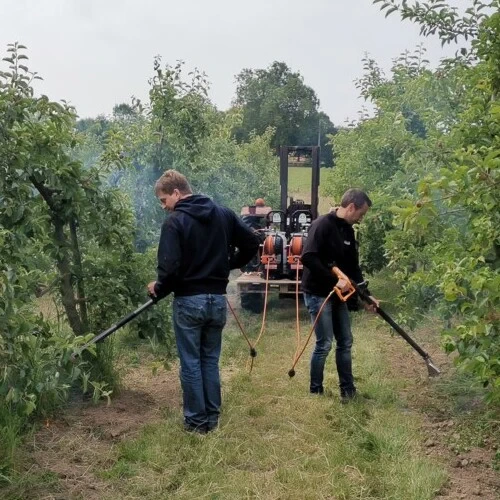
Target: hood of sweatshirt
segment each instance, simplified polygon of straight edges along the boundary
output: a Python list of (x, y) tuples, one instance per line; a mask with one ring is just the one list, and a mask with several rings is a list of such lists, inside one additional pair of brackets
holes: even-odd
[(174, 209), (175, 212), (184, 212), (203, 223), (207, 222), (213, 217), (216, 210), (216, 206), (212, 200), (208, 197), (203, 195), (193, 195), (177, 202)]

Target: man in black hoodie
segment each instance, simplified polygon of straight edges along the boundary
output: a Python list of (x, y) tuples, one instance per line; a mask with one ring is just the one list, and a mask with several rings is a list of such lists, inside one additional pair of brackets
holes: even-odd
[[(344, 280), (338, 280), (332, 272), (332, 267), (337, 266), (352, 280), (359, 284), (363, 279), (359, 264), (357, 245), (352, 225), (360, 222), (368, 210), (372, 203), (366, 193), (357, 189), (350, 189), (342, 197), (341, 206), (334, 211), (315, 220), (310, 228), (301, 258), (304, 266), (302, 285), (305, 302), (313, 322), (314, 322), (323, 303), (335, 285), (345, 293), (348, 289), (348, 283)], [(325, 363), (334, 338), (336, 342), (336, 363), (339, 381), (341, 401), (345, 403), (355, 397), (356, 393), (352, 371), (351, 347), (353, 342), (347, 305), (334, 294), (323, 309), (315, 327), (316, 343), (311, 359), (310, 376), (310, 393), (323, 394), (323, 375)], [(365, 306), (367, 310), (374, 311), (373, 306)]]
[(148, 284), (149, 294), (160, 299), (173, 291), (173, 322), (180, 363), (180, 377), (183, 394), (184, 422), (185, 430), (203, 433), (217, 428), (221, 402), (219, 363), (222, 340), (222, 331), (226, 321), (226, 290), (230, 270), (243, 267), (257, 252), (259, 241), (252, 231), (229, 209), (218, 205), (204, 195), (194, 195), (185, 176), (174, 170), (167, 170), (155, 184), (155, 193), (163, 208), (172, 213), (162, 225), (158, 254), (157, 280)]

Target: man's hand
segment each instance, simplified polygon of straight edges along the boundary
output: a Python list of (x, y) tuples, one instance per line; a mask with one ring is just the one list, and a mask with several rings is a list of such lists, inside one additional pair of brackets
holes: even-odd
[(363, 305), (365, 310), (369, 312), (376, 313), (378, 308), (380, 307), (380, 301), (374, 297), (373, 296), (369, 296), (373, 303), (368, 303), (364, 302)]
[(341, 292), (344, 293), (348, 292), (350, 289), (349, 287), (350, 283), (348, 280), (341, 278), (339, 278), (336, 285), (334, 286), (339, 289), (340, 289)]
[(156, 281), (152, 281), (147, 285), (148, 293), (149, 296), (156, 297), (155, 287), (156, 283)]

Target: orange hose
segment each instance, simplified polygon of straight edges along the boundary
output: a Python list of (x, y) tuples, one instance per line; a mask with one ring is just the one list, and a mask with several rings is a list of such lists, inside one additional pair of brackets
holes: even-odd
[(300, 348), (300, 331), (299, 308), (299, 276), (300, 268), (298, 264), (299, 259), (297, 256), (296, 263), (297, 261), (296, 276), (296, 348), (293, 359), (295, 359)]
[(305, 343), (300, 352), (295, 358), (292, 367), (289, 371), (289, 376), (291, 377), (295, 375), (294, 369), (305, 350), (312, 336), (312, 334), (323, 309), (327, 302), (335, 291), (333, 289), (326, 298), (320, 308), (311, 329)]
[(265, 324), (267, 309), (268, 286), (269, 278), (269, 271), (270, 269), (269, 264), (266, 267), (267, 271), (266, 276), (266, 282), (265, 301), (264, 306), (263, 317), (260, 331), (258, 336), (256, 340), (252, 345), (252, 343), (246, 334), (235, 312), (226, 296), (227, 303), (237, 323), (239, 328), (245, 339), (247, 343), (250, 348), (250, 367), (249, 371), (251, 374), (253, 367), (253, 360), (256, 355), (256, 349), (255, 349), (263, 334), (265, 329)]
[[(265, 294), (264, 303), (264, 307), (261, 327), (260, 331), (253, 346), (254, 351), (264, 332), (265, 328), (265, 323), (267, 311), (268, 293), (269, 276), (270, 266), (267, 262), (266, 269)], [(253, 368), (253, 358), (252, 356), (250, 366), (249, 373), (251, 373)]]
[(251, 350), (254, 347), (251, 343), (242, 326), (236, 314), (227, 297), (226, 296), (226, 300), (229, 307), (238, 325), (240, 330), (248, 344)]

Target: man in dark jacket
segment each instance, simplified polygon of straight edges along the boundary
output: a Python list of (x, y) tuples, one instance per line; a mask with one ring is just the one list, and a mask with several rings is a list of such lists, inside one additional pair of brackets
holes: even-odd
[(158, 251), (157, 280), (147, 285), (150, 295), (161, 298), (173, 292), (173, 322), (180, 363), (180, 377), (183, 394), (184, 422), (185, 430), (203, 433), (217, 428), (221, 403), (219, 364), (222, 340), (222, 331), (226, 321), (226, 302), (225, 295), (230, 270), (243, 267), (255, 254), (260, 243), (253, 232), (229, 209), (218, 205), (204, 195), (194, 195), (185, 176), (174, 170), (167, 170), (155, 184), (155, 192), (163, 208), (171, 212), (162, 227)]
[[(332, 272), (332, 267), (337, 266), (352, 280), (358, 283), (364, 281), (360, 268), (356, 241), (352, 225), (361, 221), (372, 203), (368, 196), (362, 190), (350, 189), (343, 195), (340, 207), (326, 215), (319, 217), (311, 225), (301, 258), (304, 266), (302, 285), (306, 306), (314, 322), (323, 303), (335, 285), (344, 292), (348, 290), (348, 283), (344, 280), (339, 280)], [(357, 395), (352, 372), (351, 348), (353, 341), (347, 304), (341, 300), (334, 294), (324, 307), (315, 328), (316, 344), (311, 358), (310, 377), (310, 392), (320, 394), (324, 392), (323, 381), (324, 366), (334, 338), (336, 342), (336, 363), (339, 380), (341, 402), (348, 402)], [(366, 309), (374, 311), (373, 307), (366, 306)]]

